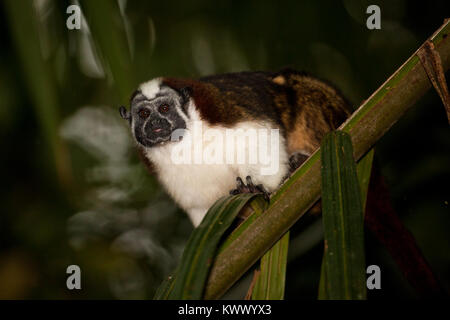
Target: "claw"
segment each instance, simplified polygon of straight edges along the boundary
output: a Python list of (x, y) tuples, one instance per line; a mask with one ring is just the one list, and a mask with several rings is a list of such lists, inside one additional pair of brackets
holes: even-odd
[(233, 189), (231, 190), (230, 191), (230, 195), (235, 195), (240, 194), (239, 190), (237, 189)]
[(254, 184), (253, 184), (252, 180), (250, 176), (247, 176), (246, 178), (247, 188), (249, 189), (250, 193), (257, 193), (258, 191)]
[(265, 200), (268, 201), (270, 200), (270, 193), (266, 190), (262, 184), (257, 185), (255, 186), (250, 176), (246, 176), (246, 184), (244, 184), (243, 180), (239, 177), (236, 178), (236, 189), (231, 190), (230, 193), (232, 195), (236, 195), (242, 193), (262, 193)]
[(237, 189), (239, 190), (245, 188), (245, 185), (240, 177), (237, 177), (236, 179), (237, 185)]

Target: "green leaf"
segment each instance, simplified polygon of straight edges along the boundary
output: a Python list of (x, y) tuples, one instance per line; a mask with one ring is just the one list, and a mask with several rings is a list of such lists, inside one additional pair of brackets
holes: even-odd
[(107, 74), (114, 85), (115, 90), (118, 94), (121, 104), (128, 104), (129, 99), (137, 84), (133, 67), (130, 51), (127, 40), (124, 23), (121, 18), (118, 4), (112, 1), (104, 0), (98, 0), (94, 1), (84, 1), (80, 2), (91, 32), (93, 40), (99, 53), (104, 69), (111, 71)]
[(58, 127), (60, 119), (59, 114), (59, 110), (61, 106), (57, 93), (57, 88), (51, 67), (42, 55), (37, 16), (31, 1), (20, 1), (8, 0), (3, 3), (6, 10), (5, 16), (9, 24), (12, 39), (17, 53), (22, 66), (23, 77), (26, 82), (27, 88), (31, 96), (32, 104), (35, 109), (36, 117), (42, 131), (42, 135), (54, 159), (53, 163), (60, 182), (63, 186), (71, 183), (72, 175), (69, 156), (64, 143), (59, 136)]
[(353, 150), (350, 137), (347, 133), (337, 131), (328, 133), (322, 143), (322, 210), (325, 242), (324, 261), (325, 279), (323, 279), (319, 298), (327, 297), (331, 299), (366, 299), (366, 294), (363, 222), (363, 214), (360, 191), (355, 162), (353, 158)]
[(319, 292), (318, 299), (321, 300), (328, 300), (329, 298), (329, 296), (327, 290), (327, 276), (325, 268), (325, 254), (322, 259), (321, 270), (321, 274), (319, 282)]
[(156, 292), (153, 298), (155, 300), (167, 300), (169, 296), (169, 295), (173, 289), (176, 272), (174, 272), (174, 273), (166, 278), (160, 285), (156, 291)]
[(250, 200), (250, 205), (254, 212), (247, 218), (234, 230), (232, 232), (221, 244), (218, 250), (218, 254), (224, 250), (244, 232), (258, 216), (259, 216), (267, 209), (268, 205), (267, 201), (261, 197), (257, 197)]
[(176, 275), (171, 279), (165, 281), (154, 298), (180, 299), (201, 299), (203, 296), (204, 289), (208, 274), (217, 250), (218, 243), (224, 233), (228, 228), (242, 208), (253, 198), (257, 196), (256, 194), (239, 194), (239, 195), (223, 197), (216, 202), (208, 211), (205, 217), (201, 223), (193, 232), (187, 244), (182, 256)]
[[(358, 162), (357, 167), (358, 178), (360, 189), (362, 206), (364, 212), (364, 209), (366, 204), (367, 196), (371, 174), (374, 154), (374, 149), (372, 149)], [(325, 264), (324, 259), (322, 261), (321, 274), (319, 286), (319, 299), (328, 299), (328, 295), (326, 291), (326, 287), (325, 285), (327, 282), (325, 268)]]
[(289, 231), (261, 258), (260, 267), (260, 272), (252, 292), (252, 300), (282, 300), (284, 296), (286, 273), (287, 257), (289, 242)]
[(372, 170), (372, 166), (374, 154), (374, 149), (372, 149), (357, 163), (357, 170), (358, 178), (360, 189), (362, 205), (363, 212), (365, 212), (365, 208), (366, 204), (369, 185)]

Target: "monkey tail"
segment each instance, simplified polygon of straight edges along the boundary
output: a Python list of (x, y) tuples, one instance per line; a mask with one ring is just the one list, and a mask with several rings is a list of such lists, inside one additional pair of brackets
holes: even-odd
[(367, 199), (365, 217), (365, 225), (380, 243), (385, 246), (389, 253), (400, 269), (406, 279), (416, 291), (420, 297), (429, 299), (446, 297), (447, 295), (439, 283), (437, 278), (422, 253), (413, 236), (400, 219), (394, 209), (391, 202), (387, 186), (378, 166), (373, 164)]

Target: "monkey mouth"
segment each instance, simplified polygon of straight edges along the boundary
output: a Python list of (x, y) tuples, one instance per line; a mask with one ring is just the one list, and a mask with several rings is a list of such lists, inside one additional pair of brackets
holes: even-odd
[(171, 127), (159, 126), (155, 126), (151, 127), (147, 127), (145, 131), (136, 127), (134, 134), (136, 142), (144, 147), (148, 148), (155, 147), (170, 140), (171, 136)]
[[(145, 135), (141, 136), (136, 139), (139, 143), (145, 147), (155, 147), (159, 145), (165, 144), (166, 142), (170, 141), (171, 135), (170, 130), (165, 130), (161, 128), (155, 128), (157, 129), (152, 129), (151, 133), (153, 134), (149, 135)], [(165, 131), (168, 131), (166, 135)], [(155, 132), (158, 135), (154, 135)]]

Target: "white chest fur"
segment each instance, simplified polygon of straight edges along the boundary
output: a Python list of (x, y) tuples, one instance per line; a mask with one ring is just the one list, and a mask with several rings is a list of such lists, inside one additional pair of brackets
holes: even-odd
[(163, 147), (162, 149), (152, 153), (151, 160), (154, 164), (158, 173), (158, 178), (172, 197), (189, 215), (194, 225), (198, 225), (209, 208), (220, 197), (228, 194), (230, 190), (234, 188), (237, 175), (235, 171), (229, 165), (198, 164), (174, 164), (171, 160), (170, 148)]
[[(155, 166), (160, 181), (173, 198), (188, 214), (195, 227), (200, 223), (207, 211), (217, 199), (228, 194), (230, 190), (236, 188), (236, 180), (238, 176), (245, 180), (246, 176), (250, 175), (255, 184), (262, 184), (270, 192), (277, 188), (288, 171), (288, 158), (283, 137), (279, 137), (278, 144), (279, 148), (276, 155), (277, 169), (270, 174), (264, 173), (263, 167), (267, 167), (267, 163), (261, 163), (261, 161), (251, 161), (248, 156), (243, 163), (237, 160), (231, 161), (226, 160), (226, 156), (230, 153), (230, 145), (225, 143), (221, 146), (223, 150), (221, 162), (206, 163), (205, 158), (199, 159), (195, 157), (195, 146), (202, 145), (203, 155), (209, 148), (217, 146), (217, 140), (212, 139), (207, 133), (209, 129), (214, 129), (214, 136), (225, 136), (230, 128), (216, 127), (212, 128), (200, 120), (203, 130), (201, 135), (192, 134), (189, 140), (184, 138), (179, 142), (170, 142), (164, 145), (147, 149), (145, 154)], [(230, 129), (241, 129), (241, 134), (246, 134), (249, 130), (270, 129), (270, 124), (264, 123), (243, 122)], [(181, 163), (174, 160), (174, 155), (188, 143), (193, 152), (190, 159)], [(191, 115), (187, 127), (188, 132), (194, 131), (194, 120), (198, 126), (199, 118)], [(248, 146), (245, 151), (258, 153), (260, 145), (255, 148)], [(231, 149), (235, 152), (241, 145), (235, 145)]]

